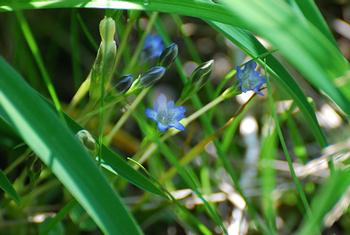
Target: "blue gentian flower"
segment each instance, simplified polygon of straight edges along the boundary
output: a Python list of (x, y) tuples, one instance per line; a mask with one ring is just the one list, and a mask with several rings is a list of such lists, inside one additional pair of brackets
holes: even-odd
[(147, 59), (152, 59), (156, 58), (160, 56), (164, 49), (164, 44), (161, 37), (157, 35), (148, 34), (145, 39), (143, 51), (144, 53), (144, 57)]
[(156, 122), (157, 122), (158, 129), (162, 132), (163, 132), (170, 128), (175, 128), (181, 131), (185, 130), (185, 127), (180, 123), (178, 122), (180, 121), (185, 117), (184, 114), (186, 110), (184, 106), (176, 106), (172, 100), (168, 101), (167, 100), (166, 96), (164, 94), (160, 94), (155, 101), (153, 109), (148, 109), (148, 107), (145, 111), (146, 116)]
[(239, 87), (242, 92), (246, 92), (250, 90), (251, 90), (258, 94), (262, 96), (264, 95), (260, 90), (262, 86), (266, 83), (266, 78), (261, 75), (256, 69), (257, 65), (255, 61), (251, 60), (252, 61), (247, 62), (242, 70), (241, 67), (237, 66), (236, 71), (237, 69), (237, 78), (239, 82)]

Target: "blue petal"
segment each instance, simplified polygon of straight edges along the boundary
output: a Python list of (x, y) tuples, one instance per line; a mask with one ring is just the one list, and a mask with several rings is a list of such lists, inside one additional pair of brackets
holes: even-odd
[(176, 106), (175, 105), (174, 101), (170, 100), (172, 101), (168, 101), (167, 103), (167, 107), (168, 109), (172, 109)]
[(254, 71), (257, 66), (257, 64), (254, 60), (250, 60), (250, 61), (246, 63), (245, 68), (246, 69), (252, 71)]
[(170, 127), (159, 122), (157, 124), (158, 129), (162, 132), (164, 132)]
[(185, 128), (181, 123), (177, 122), (170, 124), (170, 128), (171, 127), (175, 128), (180, 131), (184, 131), (185, 129)]
[(242, 92), (246, 92), (250, 90), (254, 91), (255, 92), (260, 95), (264, 94), (259, 91), (265, 82), (266, 84), (266, 78), (262, 76), (259, 72), (255, 70), (257, 66), (257, 64), (253, 59), (245, 64), (243, 70), (239, 67), (237, 67), (237, 78), (239, 82), (238, 86)]
[(148, 34), (145, 39), (144, 46), (144, 56), (148, 59), (152, 59), (156, 57), (160, 56), (164, 48), (164, 45), (161, 37), (157, 35), (154, 35)]
[(145, 37), (144, 48), (147, 48), (152, 47), (153, 42), (154, 38), (154, 36), (150, 34), (147, 34), (146, 39)]
[(241, 78), (242, 72), (240, 67), (238, 65), (236, 68), (236, 72), (237, 76), (236, 76), (239, 81), (240, 82), (241, 82)]
[(245, 88), (242, 86), (240, 88), (241, 91), (245, 93), (246, 92), (250, 90), (246, 88)]
[(151, 119), (155, 121), (157, 121), (157, 112), (151, 109), (148, 109), (148, 107), (145, 111), (146, 116)]
[(164, 94), (160, 94), (157, 98), (154, 103), (154, 110), (158, 112), (161, 110), (166, 110), (167, 108), (167, 99), (165, 95)]
[(183, 106), (178, 106), (174, 108), (173, 107), (174, 119), (178, 121), (179, 121), (184, 118), (184, 113), (186, 112), (186, 108)]

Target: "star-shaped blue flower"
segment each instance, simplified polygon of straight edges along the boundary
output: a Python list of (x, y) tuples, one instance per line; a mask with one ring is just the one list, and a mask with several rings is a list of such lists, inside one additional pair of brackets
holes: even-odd
[(237, 66), (236, 71), (237, 69), (237, 78), (239, 82), (239, 87), (242, 92), (246, 92), (250, 90), (251, 90), (258, 94), (262, 96), (264, 95), (260, 90), (262, 86), (266, 83), (266, 78), (262, 76), (259, 72), (255, 70), (257, 66), (256, 62), (252, 60), (248, 62), (247, 62), (242, 70), (241, 67)]
[(160, 94), (155, 101), (153, 109), (148, 109), (148, 107), (145, 111), (146, 116), (156, 122), (157, 122), (158, 129), (162, 132), (163, 132), (170, 128), (175, 128), (181, 131), (185, 130), (185, 127), (180, 123), (178, 122), (180, 121), (185, 117), (184, 114), (186, 110), (184, 106), (176, 106), (172, 100), (168, 101), (167, 100), (166, 96), (164, 94)]
[(164, 49), (164, 44), (161, 37), (157, 35), (148, 34), (145, 39), (144, 46), (143, 50), (146, 58), (149, 59), (153, 59), (160, 56)]

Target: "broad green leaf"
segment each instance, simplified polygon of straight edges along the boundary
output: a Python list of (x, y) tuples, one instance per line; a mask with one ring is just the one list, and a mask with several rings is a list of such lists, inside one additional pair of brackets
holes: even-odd
[(125, 207), (119, 196), (111, 187), (108, 182), (87, 152), (73, 135), (69, 129), (65, 126), (54, 112), (41, 98), (37, 93), (32, 90), (16, 71), (14, 71), (1, 57), (0, 62), (0, 107), (5, 115), (5, 119), (31, 148), (52, 171), (90, 215), (105, 234), (141, 234), (141, 230)]
[(18, 203), (20, 202), (20, 198), (10, 182), (6, 175), (0, 169), (0, 188), (6, 192), (16, 203)]

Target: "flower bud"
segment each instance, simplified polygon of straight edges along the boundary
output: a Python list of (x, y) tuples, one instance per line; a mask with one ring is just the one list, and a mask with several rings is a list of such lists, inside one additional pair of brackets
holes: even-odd
[(191, 77), (186, 83), (184, 88), (183, 89), (179, 101), (183, 102), (188, 99), (201, 89), (207, 80), (212, 70), (213, 59), (209, 61), (205, 62), (198, 66), (192, 73)]
[(110, 17), (104, 17), (103, 21), (102, 19), (99, 26), (100, 35), (102, 40), (103, 41), (107, 41), (105, 42), (109, 43), (113, 41), (114, 41), (115, 29), (116, 31), (115, 21)]
[(211, 71), (212, 71), (212, 67), (214, 60), (210, 60), (201, 64), (192, 72), (191, 79), (193, 84), (196, 83), (196, 85), (201, 86), (210, 75)]
[(164, 67), (160, 66), (154, 66), (146, 72), (140, 77), (140, 83), (142, 87), (148, 87), (152, 85), (156, 82), (162, 78), (166, 71)]
[(127, 74), (129, 75), (122, 76), (119, 81), (118, 81), (114, 87), (115, 89), (121, 93), (126, 93), (124, 92), (128, 91), (132, 84), (134, 79), (132, 75), (131, 74)]
[(90, 133), (86, 130), (81, 130), (77, 132), (76, 136), (79, 140), (84, 146), (84, 147), (90, 151), (95, 151), (96, 149), (96, 142), (95, 140)]
[(160, 56), (159, 59), (159, 64), (164, 67), (168, 67), (173, 63), (176, 58), (178, 54), (178, 48), (177, 44), (173, 43), (166, 48), (164, 50)]
[(91, 80), (89, 93), (91, 101), (97, 101), (101, 96), (101, 87), (106, 89), (113, 75), (116, 65), (116, 56), (117, 48), (115, 40), (114, 42), (115, 27), (115, 23), (113, 19), (105, 17), (100, 23), (100, 27), (99, 27), (101, 38), (101, 42), (97, 54), (95, 61), (91, 70)]

